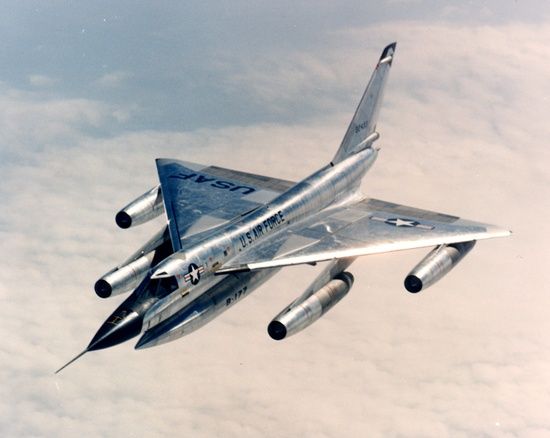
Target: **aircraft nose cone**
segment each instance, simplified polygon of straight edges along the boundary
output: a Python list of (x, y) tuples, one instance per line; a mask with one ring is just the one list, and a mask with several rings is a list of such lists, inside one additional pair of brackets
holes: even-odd
[(143, 318), (137, 312), (122, 310), (114, 313), (107, 319), (99, 329), (91, 341), (87, 348), (88, 351), (92, 351), (107, 348), (119, 344), (136, 336), (141, 332)]

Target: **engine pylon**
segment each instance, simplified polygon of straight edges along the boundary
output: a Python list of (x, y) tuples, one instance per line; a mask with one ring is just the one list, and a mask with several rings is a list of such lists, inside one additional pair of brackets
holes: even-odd
[(138, 286), (145, 276), (147, 272), (151, 267), (165, 258), (172, 253), (172, 249), (168, 230), (166, 225), (125, 261), (121, 264), (108, 272), (95, 282), (94, 288), (97, 295), (102, 298), (106, 298), (126, 292)]

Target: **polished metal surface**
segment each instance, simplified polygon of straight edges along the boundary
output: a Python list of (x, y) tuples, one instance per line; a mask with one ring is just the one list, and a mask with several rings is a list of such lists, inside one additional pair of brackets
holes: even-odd
[[(273, 199), (270, 203), (255, 208), (250, 212), (220, 226), (189, 236), (181, 241), (177, 226), (182, 220), (182, 212), (177, 208), (168, 207), (170, 200), (165, 200), (171, 232), (172, 240), (180, 243), (181, 248), (157, 266), (151, 277), (168, 276), (176, 277), (182, 288), (156, 305), (160, 308), (166, 308), (165, 302), (169, 302), (172, 314), (187, 305), (203, 292), (187, 279), (193, 265), (202, 269), (199, 282), (210, 284), (214, 273), (238, 254), (243, 254), (255, 248), (284, 251), (284, 241), (279, 245), (269, 240), (269, 236), (285, 236), (285, 229), (336, 203), (353, 199), (361, 179), (376, 159), (378, 151), (368, 148), (335, 165), (328, 165)], [(173, 185), (187, 185), (189, 179), (171, 178), (180, 172), (175, 161), (168, 162), (157, 160), (161, 182), (167, 184), (167, 189), (162, 185), (165, 196), (174, 191)], [(211, 180), (203, 172), (200, 178)], [(166, 164), (171, 168), (168, 172), (162, 167)], [(239, 197), (235, 201), (243, 202)]]
[(417, 293), (435, 283), (450, 271), (465, 255), (469, 253), (476, 243), (475, 241), (471, 241), (445, 245), (441, 245), (433, 249), (407, 276), (404, 282), (405, 288), (412, 293)]
[(261, 206), (275, 198), (294, 184), (290, 182), (213, 166), (207, 166), (195, 163), (166, 159), (157, 159), (157, 166), (166, 206), (170, 232), (172, 239), (174, 251), (180, 250), (187, 241), (189, 237), (225, 225), (236, 218)]
[(152, 251), (132, 262), (106, 274), (97, 281), (94, 287), (96, 294), (102, 298), (118, 295), (128, 291), (136, 287), (145, 276), (150, 267), (154, 257), (154, 252)]
[(175, 340), (187, 335), (200, 328), (227, 310), (242, 299), (248, 296), (258, 287), (274, 275), (277, 269), (252, 273), (236, 274), (227, 276), (217, 284), (209, 289), (185, 307), (170, 316), (161, 320), (161, 322), (147, 329), (136, 345), (136, 349), (147, 348)]
[(508, 236), (510, 232), (491, 225), (461, 219), (453, 216), (371, 199), (364, 199), (337, 207), (323, 210), (292, 226), (283, 234), (273, 235), (260, 247), (239, 255), (223, 266), (217, 273), (236, 272), (316, 262), (344, 257), (351, 257), (468, 241)]
[(272, 320), (268, 326), (268, 332), (271, 337), (276, 340), (280, 340), (297, 333), (315, 322), (343, 298), (349, 292), (354, 280), (353, 275), (348, 272), (342, 272), (337, 274), (323, 286), (303, 300), (299, 300), (290, 305)]
[(94, 287), (96, 294), (102, 298), (118, 295), (135, 288), (145, 276), (150, 268), (158, 263), (172, 253), (171, 249), (169, 233), (167, 227), (165, 226), (121, 264), (102, 276), (95, 284)]
[(117, 224), (120, 228), (127, 228), (141, 224), (151, 220), (160, 215), (165, 210), (162, 201), (161, 190), (160, 185), (146, 192), (130, 203), (117, 213), (115, 220)]
[(373, 142), (369, 138), (375, 130), (386, 84), (396, 48), (396, 43), (392, 43), (385, 48), (373, 73), (339, 148), (332, 162), (337, 163), (341, 161), (364, 146), (371, 147)]
[(353, 276), (345, 271), (357, 256), (429, 246), (438, 246), (407, 276), (406, 288), (414, 292), (432, 284), (450, 270), (473, 246), (475, 240), (506, 236), (511, 232), (491, 225), (464, 220), (459, 217), (367, 198), (358, 190), (362, 179), (377, 158), (379, 150), (372, 146), (380, 137), (376, 129), (383, 92), (397, 47), (394, 42), (385, 48), (339, 148), (331, 162), (298, 183), (219, 167), (168, 159), (158, 159), (156, 163), (160, 184), (135, 200), (117, 214), (117, 222), (123, 229), (145, 222), (165, 211), (167, 225), (122, 264), (102, 278), (102, 294), (136, 288), (103, 323), (85, 351), (97, 350), (119, 344), (145, 331), (135, 348), (146, 348), (176, 339), (198, 329), (254, 290), (282, 266), (327, 261), (327, 265), (307, 289), (269, 324), (268, 333), (277, 340), (296, 333), (317, 320), (348, 293), (353, 283)]
[(276, 319), (280, 316), (286, 313), (294, 307), (300, 304), (320, 289), (339, 274), (345, 271), (354, 262), (356, 258), (341, 258), (328, 262), (324, 268), (300, 296), (279, 313), (274, 319)]

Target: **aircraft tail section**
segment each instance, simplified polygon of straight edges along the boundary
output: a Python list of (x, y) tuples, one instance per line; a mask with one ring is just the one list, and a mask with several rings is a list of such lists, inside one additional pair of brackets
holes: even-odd
[(332, 162), (337, 163), (341, 161), (350, 155), (372, 145), (373, 142), (378, 139), (378, 135), (375, 131), (378, 115), (383, 97), (383, 93), (396, 48), (395, 42), (386, 47), (383, 51), (380, 58), (357, 108), (353, 118), (338, 150)]

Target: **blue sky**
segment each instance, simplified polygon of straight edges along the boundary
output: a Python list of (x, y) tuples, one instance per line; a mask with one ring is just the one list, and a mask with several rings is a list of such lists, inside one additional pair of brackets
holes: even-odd
[[(548, 115), (550, 40), (549, 9), (538, 2), (390, 2), (262, 3), (257, 4), (96, 2), (89, 6), (76, 2), (6, 2), (0, 32), (0, 165), (2, 171), (0, 233), (6, 261), (1, 267), (0, 431), (3, 436), (158, 436), (173, 433), (210, 436), (548, 436), (550, 426), (546, 409), (550, 402), (548, 283), (549, 244), (546, 228), (549, 193)], [(162, 225), (159, 221), (122, 232), (113, 224), (116, 210), (157, 182), (153, 159), (164, 156), (298, 179), (326, 163), (334, 153), (383, 46), (396, 39), (399, 43), (379, 123), (381, 154), (362, 187), (367, 195), (498, 224), (514, 231), (512, 238), (481, 242), (447, 278), (416, 297), (404, 292), (403, 277), (425, 255), (425, 250), (363, 258), (350, 267), (357, 280), (349, 296), (307, 331), (278, 344), (266, 335), (267, 322), (306, 287), (317, 272), (311, 267), (290, 268), (196, 334), (162, 347), (136, 352), (131, 343), (88, 355), (56, 377), (52, 372), (86, 346), (94, 332), (123, 297), (100, 301), (93, 292), (94, 280), (126, 257)]]
[[(234, 2), (230, 7), (223, 2), (164, 2), (160, 5), (148, 2), (95, 2), (88, 4), (65, 2), (29, 2), (12, 4), (2, 16), (2, 47), (0, 61), (4, 68), (2, 78), (8, 86), (68, 98), (87, 98), (121, 106), (133, 114), (123, 124), (115, 123), (101, 127), (109, 133), (123, 129), (184, 130), (232, 125), (246, 125), (265, 121), (286, 123), (315, 115), (320, 109), (305, 102), (300, 108), (289, 108), (275, 113), (253, 99), (246, 99), (246, 84), (231, 88), (231, 76), (261, 59), (276, 65), (290, 53), (317, 55), (345, 47), (347, 30), (390, 22), (411, 21), (427, 24), (435, 20), (451, 25), (498, 25), (509, 22), (542, 23), (548, 12), (540, 9), (540, 2), (442, 2), (438, 1), (340, 2), (259, 2), (252, 7), (248, 2)], [(342, 107), (344, 85), (335, 83), (329, 89), (309, 90), (309, 93), (338, 96)], [(372, 38), (364, 41), (365, 49), (376, 46)]]

